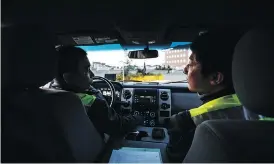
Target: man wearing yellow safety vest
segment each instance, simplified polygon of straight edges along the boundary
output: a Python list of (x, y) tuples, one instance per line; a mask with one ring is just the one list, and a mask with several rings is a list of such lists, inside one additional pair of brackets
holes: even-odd
[(243, 108), (234, 90), (232, 82), (232, 55), (237, 42), (241, 35), (240, 31), (234, 29), (222, 28), (211, 31), (200, 33), (192, 43), (191, 46), (192, 53), (189, 58), (189, 62), (185, 68), (184, 71), (188, 78), (189, 90), (195, 92), (199, 93), (199, 96), (202, 102), (201, 106), (173, 115), (169, 121), (169, 134), (170, 140), (167, 149), (167, 153), (171, 162), (182, 162), (191, 145), (196, 126), (206, 120), (219, 119), (258, 119), (258, 116), (250, 112)]
[(87, 53), (83, 49), (71, 46), (66, 47), (61, 47), (58, 49), (59, 55), (58, 74), (54, 80), (53, 84), (51, 84), (50, 88), (60, 89), (73, 92), (78, 95), (86, 109), (88, 115), (95, 127), (102, 136), (105, 133), (112, 136), (115, 135), (122, 135), (132, 130), (137, 125), (142, 122), (141, 117), (133, 116), (132, 115), (126, 116), (121, 116), (115, 112), (115, 110), (109, 106), (106, 100), (99, 90), (97, 90), (91, 86), (91, 76), (94, 76), (90, 69), (90, 63), (87, 57)]

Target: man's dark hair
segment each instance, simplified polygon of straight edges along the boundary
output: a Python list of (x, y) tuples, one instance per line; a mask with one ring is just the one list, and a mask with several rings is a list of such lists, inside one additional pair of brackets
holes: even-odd
[(190, 47), (192, 51), (196, 56), (196, 60), (200, 63), (202, 67), (202, 73), (205, 77), (213, 73), (221, 72), (224, 76), (223, 84), (227, 86), (233, 86), (232, 81), (232, 64), (234, 49), (236, 45), (243, 33), (242, 30), (233, 29), (227, 28), (226, 29), (222, 28), (223, 29), (218, 29), (198, 34), (200, 35), (195, 38)]
[(78, 63), (80, 59), (85, 58), (86, 58), (87, 54), (84, 50), (78, 47), (70, 46), (62, 46), (57, 49), (57, 50), (59, 53), (58, 71), (59, 74), (62, 74), (68, 72), (72, 72), (77, 71), (78, 67)]

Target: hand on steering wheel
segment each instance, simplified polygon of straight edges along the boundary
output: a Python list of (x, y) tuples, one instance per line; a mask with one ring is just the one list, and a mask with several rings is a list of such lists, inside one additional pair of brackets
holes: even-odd
[(95, 76), (91, 78), (93, 79), (91, 80), (99, 80), (103, 81), (108, 84), (108, 85), (110, 89), (111, 93), (110, 97), (111, 95), (111, 100), (109, 104), (110, 107), (113, 107), (113, 105), (115, 102), (116, 98), (115, 89), (112, 83), (107, 79), (103, 77)]

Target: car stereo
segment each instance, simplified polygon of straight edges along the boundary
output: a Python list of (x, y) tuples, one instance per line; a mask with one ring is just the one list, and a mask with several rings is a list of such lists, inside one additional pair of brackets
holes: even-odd
[(154, 100), (155, 96), (140, 96), (136, 95), (136, 104), (137, 102), (142, 104), (142, 103), (146, 104), (147, 103), (152, 103), (156, 100), (155, 99)]
[(158, 124), (158, 107), (159, 109), (158, 102), (158, 93), (157, 89), (147, 89), (139, 88), (134, 90), (133, 100), (132, 105), (132, 110), (134, 115), (139, 115), (144, 117), (144, 121), (143, 125), (146, 126), (152, 126), (152, 127)]

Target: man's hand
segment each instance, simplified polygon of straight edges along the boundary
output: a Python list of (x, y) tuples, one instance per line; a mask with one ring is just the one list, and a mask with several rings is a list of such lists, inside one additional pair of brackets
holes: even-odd
[(103, 95), (100, 90), (98, 90), (95, 88), (91, 86), (90, 85), (89, 94), (91, 94), (95, 96), (99, 99), (106, 101), (105, 97)]

